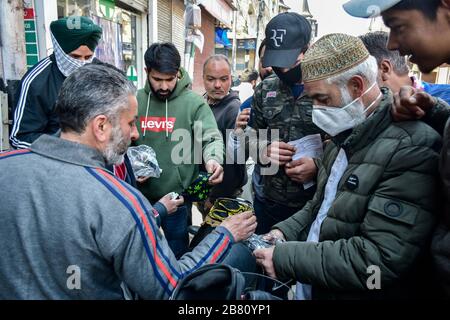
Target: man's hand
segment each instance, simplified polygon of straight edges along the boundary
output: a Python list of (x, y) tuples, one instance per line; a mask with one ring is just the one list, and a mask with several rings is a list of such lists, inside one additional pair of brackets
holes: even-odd
[(223, 178), (223, 167), (215, 160), (210, 160), (206, 163), (205, 167), (207, 171), (207, 172), (212, 174), (209, 178), (209, 184), (214, 185), (216, 185), (222, 182)]
[(250, 117), (251, 109), (249, 108), (247, 108), (241, 111), (236, 119), (235, 128), (235, 133), (242, 132), (247, 127)]
[(313, 159), (305, 157), (291, 162), (287, 163), (285, 167), (285, 171), (287, 175), (292, 180), (299, 183), (305, 183), (314, 180), (317, 174), (317, 168), (315, 164)]
[(295, 153), (296, 149), (295, 147), (284, 142), (278, 141), (274, 141), (267, 147), (266, 154), (267, 156), (273, 164), (280, 166), (282, 166), (286, 164), (292, 160), (292, 157)]
[(145, 177), (139, 176), (141, 177), (137, 177), (136, 180), (138, 183), (143, 183), (147, 181), (150, 177)]
[(159, 201), (162, 205), (163, 204), (166, 209), (168, 214), (170, 214), (176, 212), (179, 206), (181, 206), (184, 202), (184, 198), (181, 196), (180, 196), (176, 199), (172, 199), (171, 194), (169, 193), (161, 198)]
[(202, 212), (203, 220), (204, 220), (206, 216), (209, 212), (210, 210), (213, 206), (215, 201), (208, 197), (202, 204), (203, 204)]
[(242, 213), (231, 216), (225, 219), (220, 225), (226, 228), (233, 236), (235, 243), (246, 239), (252, 235), (256, 228), (257, 224), (255, 215), (251, 211), (247, 211)]
[(399, 93), (394, 95), (394, 104), (391, 111), (392, 116), (395, 121), (406, 121), (420, 119), (425, 116), (425, 114), (437, 104), (437, 99), (433, 97), (424, 91), (415, 89), (409, 86), (405, 86), (401, 88)]
[(270, 232), (262, 236), (262, 239), (270, 243), (274, 244), (278, 241), (277, 240), (285, 241), (286, 240), (284, 235), (281, 230), (277, 229), (272, 229)]
[(258, 249), (253, 252), (253, 253), (256, 259), (256, 261), (259, 265), (263, 267), (264, 270), (266, 275), (273, 278), (277, 279), (273, 262), (273, 256), (274, 246), (269, 248)]

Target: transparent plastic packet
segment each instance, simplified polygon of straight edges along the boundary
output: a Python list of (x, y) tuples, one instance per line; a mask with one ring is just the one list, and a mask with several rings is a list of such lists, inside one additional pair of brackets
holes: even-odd
[(150, 146), (144, 145), (140, 145), (135, 147), (129, 147), (127, 151), (128, 156), (136, 178), (141, 177), (150, 177), (159, 178), (162, 171), (160, 168), (157, 160), (155, 151)]
[(284, 240), (276, 238), (264, 239), (264, 235), (262, 235), (252, 234), (249, 238), (243, 241), (243, 242), (249, 249), (253, 251), (257, 249), (266, 248), (272, 247), (278, 243), (280, 243), (284, 242)]

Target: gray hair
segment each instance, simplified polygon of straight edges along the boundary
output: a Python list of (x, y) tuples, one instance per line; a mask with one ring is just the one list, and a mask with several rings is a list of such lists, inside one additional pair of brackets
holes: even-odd
[(373, 56), (369, 56), (367, 59), (358, 65), (344, 72), (337, 75), (331, 77), (327, 79), (327, 83), (337, 85), (341, 88), (345, 86), (349, 81), (352, 77), (357, 75), (360, 76), (366, 80), (368, 84), (372, 84), (377, 81), (378, 70), (377, 61)]
[(205, 70), (207, 65), (212, 61), (225, 61), (227, 64), (231, 74), (231, 65), (229, 60), (228, 57), (222, 54), (214, 54), (207, 58), (203, 65), (203, 74), (205, 74)]
[(56, 104), (56, 114), (58, 115), (62, 132), (72, 131), (80, 134), (84, 132), (89, 121), (99, 115), (105, 115), (111, 122), (116, 123), (121, 112), (129, 107), (128, 99), (130, 95), (135, 95), (136, 89), (121, 71), (114, 67), (103, 63), (104, 64), (89, 64), (80, 68), (71, 74), (64, 82), (61, 88)]
[(381, 31), (375, 32), (368, 33), (359, 37), (363, 42), (370, 54), (376, 58), (379, 66), (381, 66), (382, 61), (385, 59), (391, 63), (395, 73), (401, 76), (409, 74), (409, 68), (407, 64), (405, 56), (401, 56), (398, 50), (394, 50), (392, 51), (387, 48), (387, 44), (389, 39), (389, 34), (386, 32)]

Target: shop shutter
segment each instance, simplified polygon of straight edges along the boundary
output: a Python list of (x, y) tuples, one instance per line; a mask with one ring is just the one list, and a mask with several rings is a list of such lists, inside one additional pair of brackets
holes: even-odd
[(184, 14), (185, 7), (183, 0), (172, 0), (172, 41), (180, 53), (181, 57), (181, 65), (184, 66), (184, 59), (185, 37)]
[(158, 3), (158, 14), (157, 12), (158, 20), (158, 42), (172, 42), (172, 36), (171, 38), (172, 30), (172, 0), (159, 0)]
[(142, 12), (146, 12), (148, 8), (148, 0), (133, 0), (132, 2), (136, 9), (137, 9)]
[(115, 0), (115, 4), (118, 6), (120, 6), (122, 4), (124, 4), (131, 7), (139, 12), (147, 12), (148, 8), (148, 0)]

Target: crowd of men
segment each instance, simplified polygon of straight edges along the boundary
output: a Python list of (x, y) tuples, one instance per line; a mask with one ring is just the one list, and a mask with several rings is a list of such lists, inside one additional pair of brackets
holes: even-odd
[[(93, 57), (103, 30), (88, 18), (80, 17), (80, 29), (69, 28), (67, 17), (53, 22), (50, 27), (54, 53), (30, 69), (21, 81), (10, 140), (16, 150), (0, 154), (0, 196), (2, 200), (0, 222), (0, 299), (168, 299), (180, 280), (207, 263), (225, 263), (242, 270), (258, 272), (286, 283), (296, 284), (295, 299), (375, 299), (450, 298), (450, 178), (449, 147), (450, 85), (429, 84), (412, 77), (405, 55), (426, 74), (450, 59), (450, 0), (350, 0), (343, 7), (352, 16), (368, 18), (380, 13), (391, 33), (377, 32), (356, 37), (344, 34), (329, 34), (311, 43), (311, 24), (297, 13), (281, 13), (268, 22), (258, 54), (260, 82), (256, 85), (256, 72), (245, 72), (240, 86), (232, 87), (232, 69), (226, 55), (211, 55), (203, 65), (204, 97), (193, 92), (188, 72), (181, 67), (181, 55), (172, 43), (154, 43), (145, 51), (146, 86), (138, 91), (120, 70)], [(231, 216), (190, 245), (189, 229), (194, 202), (205, 217), (218, 199), (242, 197), (243, 193), (253, 203), (253, 210)], [(162, 171), (159, 178), (136, 177), (126, 151), (132, 145), (152, 146)], [(211, 190), (205, 199), (184, 198), (185, 191), (205, 174)], [(255, 233), (276, 245), (251, 251), (242, 242)], [(80, 279), (70, 284), (71, 271), (81, 270)], [(314, 141), (316, 153), (309, 153), (306, 141)], [(249, 155), (255, 166), (248, 172)]]

